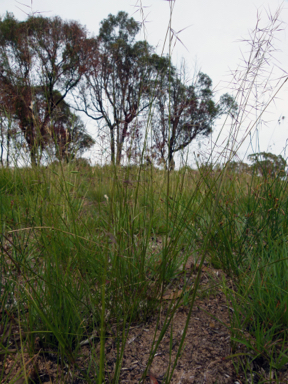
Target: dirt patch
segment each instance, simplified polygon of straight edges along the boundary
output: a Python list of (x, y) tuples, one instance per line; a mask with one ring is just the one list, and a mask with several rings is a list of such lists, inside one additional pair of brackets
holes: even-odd
[[(187, 324), (187, 331), (182, 350), (169, 382), (173, 384), (195, 383), (200, 384), (229, 384), (258, 383), (258, 376), (254, 375), (247, 379), (244, 375), (237, 376), (231, 357), (232, 352), (229, 328), (231, 311), (224, 295), (219, 288), (223, 272), (210, 268), (207, 264), (203, 266), (200, 285), (188, 325), (187, 320), (190, 309), (189, 304), (180, 306), (175, 312), (172, 320), (162, 340), (154, 354), (151, 365), (148, 371), (147, 367), (150, 357), (150, 352), (159, 337), (165, 321), (166, 312), (169, 305), (173, 306), (173, 300), (180, 298), (184, 299), (184, 280), (189, 288), (193, 286), (198, 268), (193, 257), (189, 257), (185, 264), (185, 268), (169, 286), (159, 303), (162, 308), (158, 317), (153, 316), (145, 323), (132, 324), (128, 333), (121, 366), (118, 373), (116, 364), (122, 346), (121, 333), (117, 335), (116, 325), (111, 325), (105, 345), (105, 382), (162, 384), (169, 377), (180, 346), (184, 329)], [(71, 363), (71, 359), (61, 359), (57, 350), (48, 350), (43, 347), (40, 338), (36, 339), (35, 345), (29, 347), (26, 336), (19, 328), (17, 318), (11, 315), (9, 325), (3, 326), (0, 321), (0, 342), (5, 348), (0, 347), (0, 373), (1, 383), (21, 384), (28, 383), (67, 383), (71, 384), (95, 382), (100, 353), (100, 339), (97, 332), (89, 335), (87, 340), (83, 340), (77, 353), (77, 359)], [(287, 368), (278, 374), (277, 381), (263, 371), (263, 365), (257, 365), (254, 361), (253, 370), (260, 373), (262, 378), (267, 376), (267, 382), (262, 379), (261, 383), (288, 383), (288, 373)], [(3, 314), (0, 309), (0, 319)]]
[[(235, 383), (236, 376), (234, 371), (232, 362), (225, 359), (231, 354), (230, 345), (230, 335), (226, 327), (213, 319), (206, 311), (213, 315), (218, 316), (224, 323), (228, 318), (228, 311), (225, 300), (222, 295), (216, 295), (216, 297), (202, 301), (197, 301), (189, 321), (183, 349), (170, 382), (175, 383)], [(138, 383), (141, 378), (146, 367), (153, 341), (156, 325), (156, 320), (139, 330), (132, 330), (127, 343), (125, 350), (120, 382)], [(153, 362), (149, 374), (160, 383), (168, 373), (169, 364), (173, 366), (181, 340), (186, 323), (189, 310), (188, 308), (180, 308), (174, 316), (172, 323), (172, 339), (171, 336), (171, 326), (167, 331), (154, 356)], [(163, 325), (160, 320), (156, 334), (156, 340), (159, 336)], [(149, 376), (146, 381), (148, 383), (152, 380)]]
[[(258, 383), (257, 375), (247, 380), (243, 375), (237, 376), (231, 359), (230, 334), (226, 325), (229, 325), (229, 310), (225, 297), (222, 293), (218, 293), (211, 297), (196, 301), (188, 325), (184, 346), (171, 379), (170, 383), (212, 384), (216, 383), (229, 384)], [(34, 346), (38, 353), (31, 356), (25, 348), (21, 353), (21, 343), (19, 331), (16, 324), (11, 329), (13, 336), (10, 340), (6, 355), (0, 354), (0, 372), (2, 371), (2, 383), (13, 383), (17, 384), (32, 383), (79, 383), (95, 382), (95, 363), (99, 359), (100, 351), (100, 340), (96, 333), (90, 340), (83, 341), (76, 362), (72, 364), (60, 359), (56, 351), (43, 351), (40, 344)], [(189, 307), (180, 307), (175, 314), (171, 323), (153, 358), (151, 368), (145, 373), (153, 342), (159, 337), (165, 317), (164, 310), (162, 318), (151, 318), (147, 323), (131, 326), (128, 334), (123, 356), (123, 361), (117, 382), (135, 384), (140, 382), (144, 374), (144, 383), (156, 384), (164, 382), (175, 360), (187, 319)], [(105, 377), (107, 383), (112, 382), (115, 377), (117, 350), (121, 344), (111, 330), (105, 345), (105, 356), (106, 360)], [(267, 383), (288, 383), (287, 369), (281, 373), (276, 382), (267, 376)], [(260, 372), (264, 370), (260, 366), (255, 368)], [(265, 372), (260, 375), (265, 377)], [(25, 381), (25, 374), (28, 381)]]
[[(225, 324), (229, 325), (229, 312), (224, 295), (220, 292), (195, 302), (191, 317), (188, 323), (187, 332), (183, 348), (170, 382), (175, 383), (236, 383), (236, 377), (231, 360), (226, 359), (231, 353), (229, 332)], [(2, 354), (0, 360), (0, 368), (3, 374), (1, 383), (9, 383), (14, 379), (16, 384), (21, 384), (25, 382), (25, 374), (30, 383), (83, 383), (95, 380), (95, 376), (88, 369), (91, 360), (98, 361), (100, 353), (100, 340), (97, 334), (83, 342), (76, 361), (73, 365), (59, 359), (56, 351), (43, 351), (38, 337), (34, 349), (38, 353), (31, 356), (25, 346), (25, 335), (20, 335), (17, 321), (11, 319), (10, 332), (5, 336), (9, 341), (6, 357)], [(152, 317), (148, 322), (131, 326), (128, 334), (123, 356), (123, 360), (118, 379), (120, 383), (139, 383), (144, 374), (143, 382), (156, 384), (164, 381), (172, 367), (179, 348), (189, 312), (189, 306), (182, 306), (176, 311), (163, 339), (154, 355), (151, 367), (144, 375), (154, 341), (158, 339), (165, 320), (165, 308), (161, 313), (160, 318)], [(117, 351), (121, 346), (121, 342), (117, 341), (116, 328), (112, 327), (105, 346), (106, 370), (106, 382), (112, 382), (116, 372)], [(167, 307), (181, 290), (181, 279), (174, 282), (164, 296), (163, 308)], [(201, 280), (201, 288), (205, 287), (212, 281), (204, 271)], [(195, 280), (190, 275), (191, 281)]]

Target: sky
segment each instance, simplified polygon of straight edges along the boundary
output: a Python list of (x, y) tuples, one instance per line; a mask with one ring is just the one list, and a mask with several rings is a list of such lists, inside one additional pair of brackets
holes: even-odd
[[(174, 65), (180, 66), (184, 59), (188, 76), (192, 79), (194, 73), (200, 70), (212, 78), (216, 98), (227, 92), (236, 95), (236, 85), (231, 86), (232, 75), (245, 70), (245, 65), (251, 48), (247, 42), (258, 21), (258, 27), (263, 29), (269, 22), (269, 15), (274, 15), (277, 9), (282, 8), (278, 19), (284, 21), (272, 42), (273, 51), (266, 58), (257, 87), (257, 100), (265, 106), (288, 74), (288, 1), (268, 0), (178, 0), (174, 1), (160, 0), (35, 0), (0, 0), (0, 13), (3, 17), (6, 11), (13, 13), (18, 20), (24, 20), (31, 12), (49, 16), (58, 15), (65, 20), (76, 20), (87, 28), (91, 34), (98, 35), (100, 22), (111, 13), (116, 14), (121, 10), (126, 11), (138, 21), (144, 21), (145, 28), (141, 33), (140, 39), (146, 38), (151, 45), (155, 47), (158, 54), (162, 53), (172, 7), (171, 27), (177, 37), (173, 39), (171, 52)], [(255, 125), (255, 120), (261, 115), (261, 109), (256, 109), (256, 98), (249, 99), (252, 106), (250, 117), (242, 122), (237, 138), (237, 145), (244, 141), (237, 151), (239, 159), (246, 161), (247, 154), (254, 152), (265, 151), (288, 156), (285, 149), (288, 138), (288, 80)], [(209, 153), (209, 149), (215, 145), (215, 153), (220, 152), (229, 134), (231, 121), (223, 127), (223, 119), (215, 127), (212, 138), (195, 142), (190, 148), (191, 158), (193, 152), (202, 154)], [(168, 44), (165, 45), (164, 54), (169, 51)], [(241, 84), (239, 78), (236, 84)]]

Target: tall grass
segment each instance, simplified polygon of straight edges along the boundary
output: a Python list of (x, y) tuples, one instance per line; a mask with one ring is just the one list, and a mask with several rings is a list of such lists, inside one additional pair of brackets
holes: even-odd
[[(286, 254), (287, 221), (285, 215), (287, 200), (287, 182), (280, 177), (272, 180), (250, 175), (248, 186), (246, 177), (227, 174), (217, 204), (213, 209), (219, 176), (205, 176), (194, 171), (174, 172), (170, 179), (170, 194), (167, 200), (165, 185), (165, 172), (155, 170), (153, 186), (147, 187), (151, 179), (144, 173), (140, 178), (129, 169), (117, 170), (117, 181), (111, 182), (115, 173), (114, 167), (77, 169), (69, 166), (43, 170), (33, 169), (1, 169), (1, 178), (7, 178), (1, 194), (2, 251), (1, 255), (2, 323), (8, 330), (12, 314), (18, 311), (25, 342), (31, 354), (35, 353), (35, 345), (39, 342), (44, 349), (57, 350), (60, 365), (71, 364), (77, 365), (81, 342), (91, 337), (91, 367), (85, 380), (94, 380), (104, 374), (104, 348), (108, 335), (113, 331), (119, 341), (117, 365), (114, 380), (119, 377), (124, 348), (129, 328), (132, 323), (144, 321), (159, 310), (159, 292), (164, 293), (171, 280), (177, 278), (179, 269), (191, 251), (206, 252), (213, 266), (220, 267), (235, 279), (233, 289), (226, 287), (226, 294), (234, 309), (231, 327), (235, 351), (239, 342), (263, 358), (269, 359), (270, 368), (280, 368), (287, 363), (285, 346), (287, 321), (286, 305), (287, 301)], [(151, 352), (151, 362), (159, 344), (168, 327), (178, 305), (168, 308), (162, 331)], [(168, 231), (169, 241), (154, 252), (151, 248), (151, 236), (165, 238)], [(191, 311), (197, 293), (195, 289), (189, 299)], [(165, 222), (166, 202), (169, 208), (169, 225)], [(138, 201), (135, 201), (135, 183), (139, 183)], [(3, 339), (1, 348), (8, 354), (8, 349)], [(96, 349), (98, 339), (102, 347), (102, 354)], [(98, 195), (96, 190), (103, 190), (107, 198)], [(212, 186), (207, 192), (207, 182)], [(164, 252), (166, 262), (163, 268)]]
[[(230, 322), (236, 369), (243, 369), (246, 375), (252, 374), (251, 361), (266, 360), (269, 373), (280, 369), (288, 363), (287, 344), (287, 236), (287, 180), (280, 175), (275, 178), (230, 173), (225, 167), (218, 172), (206, 166), (194, 171), (186, 167), (176, 172), (161, 171), (153, 167), (95, 167), (58, 164), (40, 168), (0, 168), (1, 233), (1, 265), (0, 278), (1, 300), (1, 326), (0, 349), (5, 361), (11, 353), (9, 346), (11, 327), (17, 326), (21, 335), (22, 355), (25, 346), (31, 355), (48, 351), (55, 355), (63, 373), (69, 367), (71, 376), (78, 366), (83, 342), (88, 343), (91, 351), (86, 371), (80, 374), (86, 382), (119, 382), (123, 354), (131, 324), (144, 321), (154, 315), (158, 315), (157, 326), (161, 323), (160, 336), (155, 335), (148, 362), (143, 374), (142, 382), (149, 370), (158, 347), (169, 327), (176, 311), (182, 304), (182, 295), (168, 306), (163, 301), (164, 292), (192, 252), (198, 255), (199, 266), (193, 288), (189, 287), (187, 320), (175, 361), (171, 362), (164, 381), (169, 384), (183, 347), (188, 326), (200, 281), (201, 269), (206, 257), (213, 266), (224, 270), (228, 276), (222, 287), (233, 309)], [(253, 46), (239, 91), (239, 114), (232, 123), (228, 144), (223, 152), (230, 154), (237, 149), (238, 137), (249, 103), (249, 99), (269, 46), (264, 35)], [(113, 377), (105, 377), (105, 346), (109, 337), (113, 337), (118, 348)], [(24, 363), (18, 377), (6, 376), (6, 383), (15, 381), (22, 375), (27, 382), (29, 378)], [(277, 28), (277, 14), (270, 24), (271, 39)], [(161, 246), (156, 249), (152, 247), (154, 238), (162, 238)], [(2, 382), (5, 369), (3, 363), (0, 376)], [(241, 343), (247, 350), (238, 349)]]
[[(117, 323), (117, 338), (122, 341), (119, 345), (119, 358), (116, 378), (121, 366), (121, 358), (130, 323), (151, 317), (159, 305), (159, 294), (176, 274), (181, 262), (178, 245), (183, 235), (183, 228), (179, 223), (185, 212), (181, 212), (180, 203), (167, 204), (173, 218), (168, 225), (158, 217), (166, 217), (165, 191), (148, 184), (152, 181), (145, 175), (139, 180), (128, 170), (114, 172), (113, 168), (86, 169), (85, 174), (68, 166), (44, 170), (36, 169), (1, 169), (1, 176), (7, 180), (1, 190), (2, 253), (1, 274), (3, 324), (9, 326), (10, 315), (17, 310), (20, 316), (22, 332), (27, 336), (27, 342), (32, 353), (37, 338), (45, 348), (58, 349), (60, 364), (64, 358), (74, 364), (82, 340), (89, 338), (92, 333), (97, 333), (101, 344), (100, 356), (91, 356), (92, 361), (96, 360), (97, 371), (93, 373), (100, 382), (104, 374), (104, 348), (108, 332)], [(151, 252), (151, 234), (164, 236), (168, 230), (170, 242), (156, 252)], [(107, 193), (101, 196), (96, 193), (100, 188)], [(137, 182), (139, 187), (138, 200), (135, 199)], [(176, 192), (180, 182), (176, 178), (175, 183)], [(89, 189), (85, 191), (84, 185), (89, 185)], [(168, 315), (166, 327), (170, 324)], [(174, 195), (178, 200), (177, 191)]]

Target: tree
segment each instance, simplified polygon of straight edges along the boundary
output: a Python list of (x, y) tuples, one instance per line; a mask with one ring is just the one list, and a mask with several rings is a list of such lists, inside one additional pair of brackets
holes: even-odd
[(71, 114), (65, 117), (65, 119), (57, 120), (54, 126), (55, 137), (56, 139), (54, 148), (56, 149), (55, 153), (55, 157), (60, 161), (64, 160), (68, 162), (77, 158), (90, 148), (95, 144), (95, 140), (87, 132), (85, 126), (79, 117), (73, 113), (69, 113)]
[[(4, 109), (0, 108), (0, 129), (1, 141), (0, 148), (1, 146), (0, 155), (0, 162), (3, 167), (4, 163), (8, 168), (10, 162), (11, 146), (13, 149), (13, 144), (15, 144), (15, 139), (17, 136), (17, 127), (16, 127), (12, 118)], [(5, 162), (4, 159), (4, 149), (5, 147), (6, 157)]]
[(110, 14), (107, 19), (102, 21), (99, 36), (94, 42), (95, 46), (95, 52), (99, 52), (97, 59), (90, 61), (90, 68), (79, 85), (77, 95), (74, 91), (74, 98), (77, 110), (85, 112), (90, 117), (95, 120), (104, 120), (104, 127), (108, 127), (110, 139), (111, 162), (120, 165), (125, 140), (133, 134), (133, 121), (152, 103), (149, 99), (150, 81), (155, 67), (151, 61), (152, 48), (144, 41), (135, 41), (141, 26), (132, 18), (128, 18), (128, 13), (120, 12), (115, 16)]
[(229, 161), (227, 165), (227, 170), (233, 173), (241, 174), (245, 173), (247, 174), (251, 173), (251, 169), (250, 165), (242, 161), (238, 161), (232, 160), (233, 161)]
[[(68, 162), (83, 154), (87, 150), (91, 148), (95, 144), (95, 140), (87, 133), (85, 126), (80, 117), (71, 112), (69, 105), (62, 99), (57, 105), (50, 117), (50, 121), (48, 127), (50, 141), (45, 145), (45, 150), (51, 159), (56, 157), (59, 161), (64, 161)], [(61, 94), (54, 90), (54, 100), (57, 101), (61, 98)], [(42, 110), (39, 106), (35, 110)]]
[(161, 77), (158, 82), (159, 88), (156, 94), (155, 113), (152, 122), (152, 127), (154, 146), (157, 150), (163, 163), (170, 167), (174, 164), (173, 156), (175, 153), (185, 148), (197, 137), (201, 135), (206, 136), (212, 132), (213, 125), (216, 119), (223, 114), (235, 112), (236, 105), (232, 97), (227, 94), (222, 95), (218, 104), (213, 100), (212, 81), (206, 74), (199, 73), (195, 83), (187, 85), (183, 82), (175, 67), (170, 64), (167, 72), (161, 71)]
[(86, 70), (86, 65), (89, 60), (90, 42), (87, 38), (85, 29), (75, 22), (64, 22), (59, 17), (51, 18), (45, 18), (41, 16), (30, 17), (24, 22), (17, 21), (12, 14), (7, 13), (5, 18), (0, 21), (0, 101), (2, 106), (18, 123), (28, 145), (32, 164), (36, 165), (40, 160), (42, 152), (53, 136), (53, 132), (49, 131), (49, 123), (55, 109), (67, 95), (77, 84)]
[(261, 153), (257, 153), (249, 155), (248, 158), (252, 163), (252, 167), (257, 173), (259, 172), (261, 176), (266, 177), (275, 177), (279, 175), (281, 177), (285, 176), (285, 171), (287, 164), (285, 159), (280, 155), (275, 155), (271, 153), (263, 152), (259, 152)]

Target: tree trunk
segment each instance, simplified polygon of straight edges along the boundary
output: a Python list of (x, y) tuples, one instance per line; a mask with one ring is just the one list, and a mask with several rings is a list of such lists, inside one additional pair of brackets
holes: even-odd
[(175, 163), (173, 159), (173, 158), (172, 141), (170, 140), (168, 148), (168, 163), (167, 165), (169, 170), (171, 170), (172, 169), (172, 165), (173, 165), (173, 170), (175, 166)]
[[(130, 121), (129, 122), (125, 121), (123, 130), (119, 136), (120, 136), (118, 141), (117, 142), (117, 151), (116, 164), (120, 166), (122, 153), (123, 149), (123, 145), (127, 134), (128, 129), (128, 125)], [(131, 120), (132, 122), (132, 119)]]
[(30, 152), (31, 166), (33, 167), (37, 166), (37, 148), (36, 150), (35, 146), (33, 146), (30, 148)]
[(117, 148), (116, 163), (117, 166), (121, 164), (121, 156), (122, 154), (123, 142), (121, 141), (117, 143)]
[(111, 157), (111, 164), (115, 165), (115, 144), (114, 131), (114, 127), (110, 127), (110, 141)]
[(168, 163), (169, 169), (171, 171), (175, 169), (175, 162), (173, 158), (173, 155), (171, 159), (169, 159), (169, 165)]
[(171, 122), (172, 127), (171, 137), (170, 137), (168, 145), (168, 169), (170, 170), (174, 170), (175, 166), (175, 161), (174, 163), (173, 155), (174, 151), (173, 150), (175, 142), (175, 135), (176, 129), (178, 122), (173, 121)]
[(1, 162), (2, 168), (4, 164), (3, 165), (3, 161), (4, 145), (4, 139), (3, 124), (3, 120), (1, 117)]
[(10, 151), (10, 130), (11, 126), (10, 125), (10, 121), (8, 121), (7, 134), (7, 149), (6, 162), (6, 166), (9, 167), (9, 163)]

